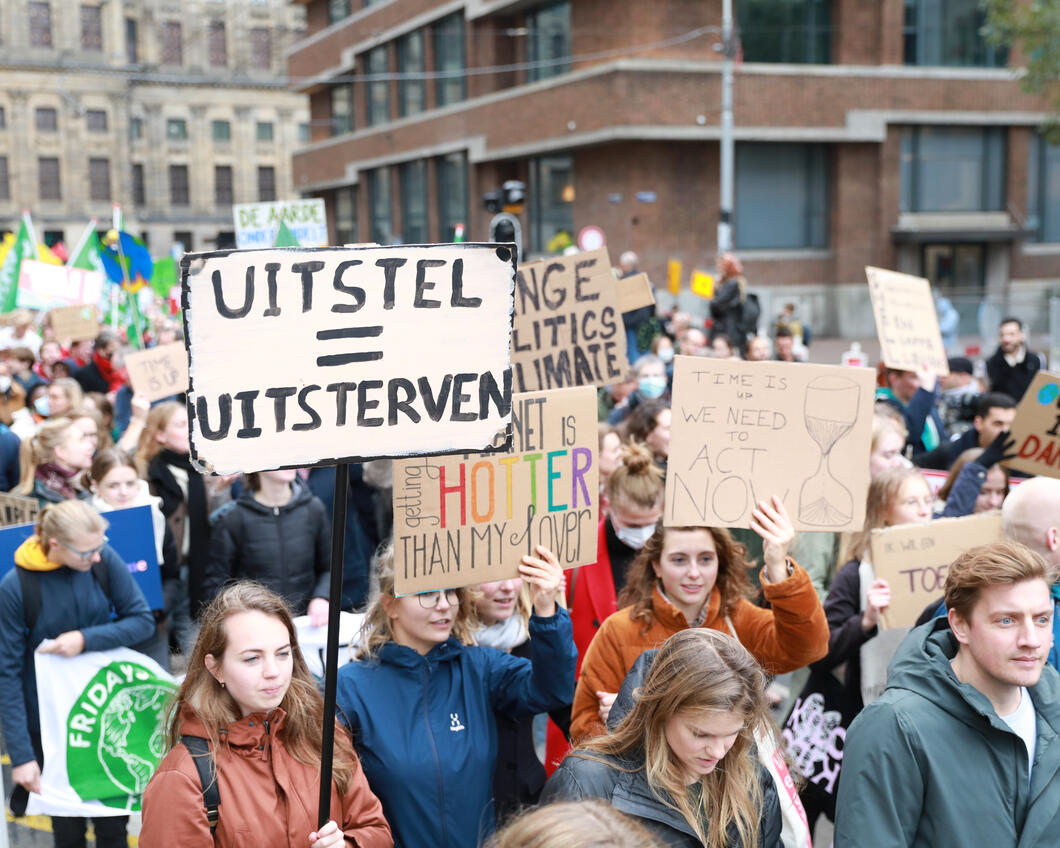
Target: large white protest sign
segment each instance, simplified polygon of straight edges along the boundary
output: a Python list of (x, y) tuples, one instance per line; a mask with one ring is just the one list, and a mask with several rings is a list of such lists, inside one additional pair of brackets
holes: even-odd
[(71, 658), (41, 653), (34, 654), (44, 761), (40, 795), (30, 794), (27, 814), (92, 817), (126, 815), (141, 809), (141, 796), (163, 755), (163, 715), (177, 687), (174, 679), (150, 658), (125, 647), (102, 652), (87, 652)]
[(192, 456), (200, 468), (219, 473), (245, 472), (371, 457), (395, 457), (496, 449), (494, 436), (512, 423), (510, 349), (514, 275), (514, 252), (509, 246), (463, 244), (306, 250), (298, 248), (185, 255), (181, 261), (186, 338), (190, 361), (189, 410)]
[(96, 304), (101, 299), (104, 282), (103, 273), (62, 265), (55, 265), (34, 260), (23, 260), (18, 285), (18, 306), (37, 309), (86, 304)]
[(319, 197), (293, 200), (233, 205), (233, 212), (237, 247), (241, 249), (268, 248), (275, 244), (277, 233), (282, 220), (302, 247), (322, 247), (328, 244), (327, 226), (324, 200)]

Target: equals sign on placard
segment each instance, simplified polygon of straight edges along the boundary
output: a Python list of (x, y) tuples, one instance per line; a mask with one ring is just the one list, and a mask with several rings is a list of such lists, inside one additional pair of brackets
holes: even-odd
[[(382, 324), (373, 326), (354, 327), (317, 331), (316, 338), (321, 341), (344, 339), (374, 338), (381, 336), (383, 329)], [(327, 355), (317, 357), (316, 364), (321, 367), (328, 366), (335, 366), (358, 362), (376, 361), (383, 358), (383, 352), (379, 350)]]

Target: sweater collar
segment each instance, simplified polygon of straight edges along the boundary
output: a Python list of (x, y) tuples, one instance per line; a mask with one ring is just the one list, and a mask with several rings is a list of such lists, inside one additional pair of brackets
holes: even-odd
[(49, 560), (41, 544), (38, 536), (33, 535), (22, 543), (15, 552), (14, 557), (15, 563), (24, 570), (38, 572), (58, 570), (62, 565)]
[[(684, 629), (691, 626), (684, 614), (667, 599), (657, 585), (653, 590), (652, 605), (653, 613), (658, 621), (669, 629), (674, 630)], [(700, 627), (708, 625), (717, 619), (720, 611), (721, 601), (719, 589), (715, 586), (712, 590), (705, 608), (706, 614)]]
[[(218, 729), (218, 736), (232, 748), (244, 748), (259, 749), (266, 737), (273, 736), (284, 726), (286, 714), (283, 709), (277, 708), (268, 713), (254, 713)], [(190, 705), (186, 704), (181, 709), (181, 734), (187, 735), (207, 737), (206, 727), (198, 713)]]

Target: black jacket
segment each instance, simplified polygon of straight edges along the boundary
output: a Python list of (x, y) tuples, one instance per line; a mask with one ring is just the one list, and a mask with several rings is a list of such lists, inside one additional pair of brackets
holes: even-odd
[(206, 568), (203, 593), (207, 601), (213, 599), (227, 581), (235, 579), (255, 579), (285, 598), (296, 614), (304, 614), (311, 597), (328, 597), (330, 574), (330, 523), (322, 502), (296, 479), (291, 500), (284, 507), (268, 507), (255, 500), (251, 492), (246, 491), (234, 502), (216, 511), (210, 538), (211, 553)]
[(860, 560), (854, 559), (849, 561), (839, 569), (830, 587), (824, 606), (829, 628), (829, 651), (825, 658), (812, 665), (814, 670), (830, 672), (844, 663), (842, 710), (844, 714), (856, 715), (864, 706), (861, 690), (860, 650), (862, 645), (878, 634), (878, 626), (867, 632), (861, 627), (862, 613), (860, 602)]
[(999, 348), (986, 362), (986, 368), (992, 392), (1000, 392), (1008, 395), (1018, 403), (1028, 388), (1034, 376), (1043, 366), (1042, 356), (1027, 349), (1023, 361), (1011, 367), (1005, 359), (1003, 351)]
[(110, 392), (110, 385), (100, 371), (94, 359), (90, 358), (86, 364), (73, 372), (72, 376), (85, 392), (96, 392), (104, 394)]

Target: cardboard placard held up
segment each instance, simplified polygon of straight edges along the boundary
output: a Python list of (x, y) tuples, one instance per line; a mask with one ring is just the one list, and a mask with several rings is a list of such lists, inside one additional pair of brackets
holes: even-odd
[(654, 292), (648, 276), (644, 272), (627, 277), (616, 279), (616, 289), (620, 313), (624, 313), (655, 304)]
[(671, 436), (664, 518), (666, 526), (694, 525), (748, 527), (755, 503), (774, 494), (781, 498), (796, 529), (816, 531), (844, 531), (862, 527), (869, 480), (869, 453), (873, 409), (874, 375), (871, 370), (797, 363), (755, 362), (676, 356), (674, 362)]
[(956, 518), (938, 519), (925, 524), (903, 525), (872, 531), (871, 557), (876, 577), (886, 579), (891, 589), (891, 602), (881, 622), (882, 629), (912, 626), (929, 603), (942, 597), (948, 566), (960, 555), (971, 548), (1002, 541), (1004, 537), (1000, 512), (991, 512)]
[(565, 569), (597, 560), (598, 496), (596, 393), (590, 386), (514, 395), (513, 400), (513, 440), (511, 452), (400, 460), (394, 462), (394, 531), (396, 591), (403, 594), (502, 580), (517, 576), (520, 559), (541, 544), (553, 551)]
[(615, 280), (606, 248), (524, 264), (518, 269), (512, 339), (512, 361), (515, 391), (519, 392), (543, 390), (581, 385), (602, 385), (621, 378), (626, 366), (626, 340)]
[(173, 396), (187, 391), (189, 384), (188, 354), (183, 343), (176, 342), (126, 354), (125, 361), (133, 391), (145, 393), (151, 402)]
[(72, 306), (52, 308), (49, 313), (52, 328), (56, 339), (67, 340), (74, 342), (94, 339), (99, 335), (100, 327), (95, 306), (90, 304), (81, 304)]
[(189, 402), (192, 459), (198, 467), (218, 474), (326, 464), (344, 460), (411, 456), (491, 449), (498, 431), (508, 431), (511, 419), (511, 315), (515, 268), (514, 245), (464, 243), (449, 245), (225, 251), (186, 255), (181, 259), (184, 314), (191, 375)]
[(949, 374), (948, 361), (942, 341), (930, 284), (926, 279), (888, 270), (867, 266), (866, 271), (877, 331), (881, 346), (881, 359), (889, 368), (913, 371), (926, 364), (939, 375)]
[(1008, 468), (1027, 473), (1052, 477), (1060, 477), (1060, 376), (1040, 370), (1034, 377), (1018, 406), (1016, 416), (1010, 428), (1010, 434), (1015, 440), (1016, 457), (1004, 463)]
[(21, 524), (31, 524), (35, 522), (39, 513), (39, 503), (37, 499), (32, 497), (23, 497), (4, 493), (0, 493), (0, 526), (9, 526)]

